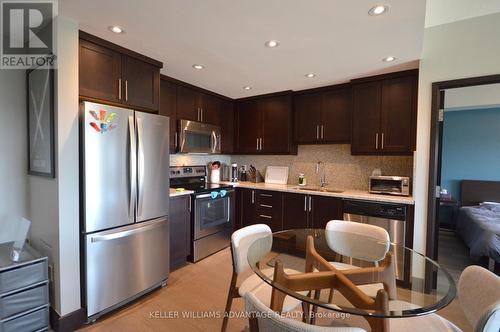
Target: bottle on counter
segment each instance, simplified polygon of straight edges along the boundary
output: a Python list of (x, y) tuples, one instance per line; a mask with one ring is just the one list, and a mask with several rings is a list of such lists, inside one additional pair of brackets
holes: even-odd
[(298, 182), (299, 186), (306, 186), (307, 184), (307, 178), (306, 178), (304, 173), (300, 173), (299, 175)]

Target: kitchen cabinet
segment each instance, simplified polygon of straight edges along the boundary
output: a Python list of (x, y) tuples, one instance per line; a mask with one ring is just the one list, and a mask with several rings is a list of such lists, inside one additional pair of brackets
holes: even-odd
[(283, 196), (281, 192), (250, 189), (241, 189), (241, 200), (240, 213), (242, 218), (241, 223), (242, 227), (243, 227), (255, 224), (267, 224), (273, 232), (281, 231), (283, 229), (282, 224), (282, 202)]
[(316, 195), (312, 195), (292, 193), (285, 193), (283, 199), (283, 229), (290, 229), (311, 228), (324, 229), (328, 221), (338, 219), (336, 220), (342, 219), (342, 201), (340, 198)]
[(189, 120), (193, 121), (202, 122), (215, 125), (220, 126), (222, 121), (222, 117), (223, 99), (214, 95), (207, 93), (189, 87), (178, 85), (177, 106), (177, 115), (179, 119)]
[(277, 94), (254, 97), (237, 101), (237, 142), (236, 153), (259, 154), (295, 154), (297, 150), (293, 143), (292, 126), (292, 106), (291, 93), (287, 92)]
[(353, 104), (352, 127), (352, 154), (393, 155), (405, 155), (412, 154), (415, 148), (416, 132), (416, 106), (418, 74), (417, 70), (382, 75), (371, 78), (365, 78), (353, 81)]
[(351, 120), (352, 100), (352, 91), (350, 85), (343, 84), (326, 88), (316, 89), (311, 92), (299, 92), (294, 98), (294, 114), (295, 118), (294, 129), (294, 139), (296, 143), (303, 144), (350, 143)]
[(177, 101), (177, 85), (164, 79), (161, 79), (160, 90), (160, 109), (159, 114), (161, 115), (168, 116), (170, 120), (170, 133), (169, 137), (170, 141), (170, 153), (175, 153), (177, 148), (177, 127), (176, 123), (177, 115), (176, 109)]
[(191, 228), (190, 230), (191, 220), (191, 195), (183, 195), (170, 198), (170, 269), (173, 270), (187, 263), (187, 258), (190, 254), (191, 246), (190, 236)]
[(231, 100), (222, 100), (222, 104), (221, 125), (221, 154), (232, 154), (234, 151), (234, 134), (235, 122), (234, 124), (235, 117), (234, 102)]
[(89, 34), (80, 31), (79, 50), (79, 93), (82, 98), (104, 103), (108, 103), (149, 111), (157, 112), (159, 108), (160, 80), (160, 70), (162, 63)]

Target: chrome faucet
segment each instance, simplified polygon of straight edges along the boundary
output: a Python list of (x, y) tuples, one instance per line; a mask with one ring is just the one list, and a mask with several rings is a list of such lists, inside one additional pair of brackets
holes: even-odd
[[(316, 167), (316, 174), (320, 175), (319, 176), (319, 179), (320, 189), (324, 189), (328, 183), (326, 180), (326, 172), (325, 170), (326, 166), (323, 162), (319, 161), (318, 160)], [(324, 165), (323, 166), (323, 167), (320, 166)]]

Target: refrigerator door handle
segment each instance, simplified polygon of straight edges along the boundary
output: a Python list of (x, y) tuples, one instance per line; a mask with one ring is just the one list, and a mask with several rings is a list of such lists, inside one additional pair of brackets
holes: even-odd
[(109, 234), (92, 236), (90, 239), (90, 243), (112, 240), (129, 236), (138, 233), (144, 232), (164, 225), (162, 225), (165, 221), (165, 219), (159, 219), (149, 224), (139, 227), (133, 228), (131, 229)]
[(142, 136), (143, 132), (142, 127), (142, 118), (137, 118), (137, 129), (138, 151), (138, 164), (137, 168), (138, 180), (138, 210), (137, 214), (138, 216), (142, 215), (143, 202), (144, 192), (144, 172), (145, 166), (144, 149)]
[(135, 205), (137, 188), (136, 177), (136, 167), (137, 163), (136, 158), (136, 144), (135, 135), (134, 116), (129, 116), (128, 121), (129, 119), (129, 141), (130, 139), (129, 146), (129, 184), (130, 188), (129, 199), (129, 216), (133, 218), (134, 216), (134, 209)]

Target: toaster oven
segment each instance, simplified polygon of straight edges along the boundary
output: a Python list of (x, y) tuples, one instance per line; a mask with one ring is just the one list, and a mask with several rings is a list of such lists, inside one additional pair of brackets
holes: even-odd
[(392, 176), (371, 176), (369, 180), (369, 192), (376, 194), (384, 194), (404, 196), (410, 196), (410, 177)]

